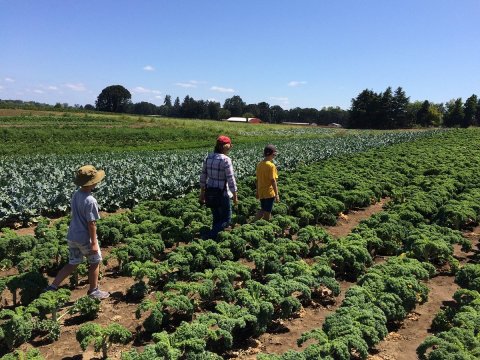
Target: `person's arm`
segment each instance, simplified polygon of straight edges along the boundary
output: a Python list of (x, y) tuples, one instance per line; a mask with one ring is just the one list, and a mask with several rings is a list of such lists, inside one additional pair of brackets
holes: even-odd
[(205, 203), (205, 192), (207, 177), (207, 169), (206, 158), (203, 163), (202, 170), (202, 172), (200, 176), (200, 188), (199, 201), (201, 204)]
[(96, 221), (89, 221), (88, 224), (88, 229), (90, 237), (90, 249), (92, 254), (96, 254), (99, 250), (98, 242), (97, 237), (97, 232)]
[(279, 195), (278, 186), (277, 182), (278, 176), (277, 170), (275, 165), (273, 165), (272, 170), (273, 170), (272, 179), (272, 185), (275, 195), (275, 201), (278, 202), (280, 201)]
[(236, 181), (234, 175), (233, 165), (230, 158), (226, 157), (225, 168), (225, 173), (229, 188), (232, 193), (233, 197), (233, 202), (235, 206), (238, 202), (238, 198)]
[(278, 202), (280, 201), (278, 189), (277, 182), (275, 178), (274, 177), (271, 181), (272, 186), (275, 193), (275, 201)]
[(257, 177), (255, 182), (256, 190), (256, 199), (259, 199), (258, 183), (258, 178)]

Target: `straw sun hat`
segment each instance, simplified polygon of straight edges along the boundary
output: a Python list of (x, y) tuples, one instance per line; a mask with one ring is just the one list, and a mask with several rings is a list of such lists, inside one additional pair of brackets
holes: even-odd
[(74, 183), (78, 186), (88, 186), (96, 184), (100, 182), (105, 176), (105, 170), (97, 170), (94, 166), (90, 165), (86, 165), (81, 167), (76, 171), (75, 176)]

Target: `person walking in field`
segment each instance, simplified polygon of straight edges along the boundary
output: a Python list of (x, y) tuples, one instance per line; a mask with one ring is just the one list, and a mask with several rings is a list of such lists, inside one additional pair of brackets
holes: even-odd
[(109, 297), (110, 293), (103, 291), (98, 288), (99, 267), (102, 257), (97, 238), (96, 225), (96, 221), (100, 218), (97, 201), (92, 195), (92, 190), (102, 181), (105, 176), (105, 172), (97, 169), (91, 165), (86, 165), (79, 168), (76, 172), (74, 183), (81, 188), (75, 191), (71, 200), (71, 212), (72, 216), (67, 235), (69, 251), (69, 263), (64, 266), (58, 273), (52, 284), (45, 289), (47, 291), (53, 291), (57, 290), (63, 280), (71, 274), (83, 260), (86, 256), (89, 263), (89, 271), (88, 275), (89, 287), (87, 294), (91, 297), (99, 299), (104, 299)]
[(256, 198), (260, 200), (261, 209), (257, 213), (254, 220), (256, 221), (260, 219), (270, 220), (274, 202), (280, 202), (277, 182), (278, 176), (277, 170), (273, 160), (277, 153), (276, 147), (273, 145), (267, 145), (264, 149), (264, 159), (257, 164), (256, 171)]
[(233, 200), (233, 204), (237, 205), (238, 201), (237, 194), (237, 188), (232, 161), (228, 155), (227, 155), (232, 148), (232, 144), (230, 138), (222, 135), (217, 138), (215, 147), (213, 153), (210, 153), (204, 160), (200, 177), (200, 193), (199, 200), (201, 204), (205, 204), (212, 209), (212, 214), (213, 218), (211, 230), (205, 234), (201, 234), (203, 238), (208, 238), (215, 239), (220, 231), (224, 230), (231, 223), (232, 209), (231, 199)]

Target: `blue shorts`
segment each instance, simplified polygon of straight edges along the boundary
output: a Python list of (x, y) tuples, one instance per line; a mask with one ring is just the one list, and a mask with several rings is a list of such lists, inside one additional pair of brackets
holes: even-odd
[(275, 197), (270, 198), (260, 199), (261, 206), (261, 210), (267, 212), (271, 213), (273, 208)]

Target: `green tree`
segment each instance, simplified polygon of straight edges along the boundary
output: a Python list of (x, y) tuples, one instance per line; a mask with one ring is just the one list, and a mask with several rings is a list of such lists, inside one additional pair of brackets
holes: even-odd
[(477, 103), (477, 106), (475, 116), (475, 124), (478, 126), (480, 126), (480, 98)]
[(178, 96), (177, 96), (174, 102), (173, 107), (171, 112), (171, 116), (173, 117), (177, 117), (180, 116), (181, 112), (181, 106), (180, 101)]
[(374, 128), (384, 129), (388, 129), (395, 128), (395, 119), (393, 111), (394, 105), (394, 99), (391, 87), (387, 87), (387, 88), (384, 92), (380, 94), (380, 99), (377, 110), (373, 119), (374, 123)]
[(135, 114), (146, 115), (155, 115), (157, 112), (157, 106), (151, 103), (147, 102), (140, 102), (133, 105), (133, 111)]
[(199, 103), (191, 97), (188, 94), (184, 99), (184, 100), (181, 106), (180, 114), (182, 117), (189, 118), (201, 118), (200, 114)]
[(380, 99), (380, 95), (379, 95), (371, 90), (365, 89), (354, 99), (353, 98), (350, 110), (350, 116), (349, 120), (348, 127), (353, 128), (372, 128), (374, 123), (377, 116)]
[(417, 112), (416, 113), (415, 118), (416, 116), (416, 124), (423, 127), (427, 127), (431, 125), (431, 123), (429, 117), (430, 102), (426, 99), (421, 105)]
[(245, 112), (243, 113), (251, 113), (253, 116), (250, 117), (259, 117), (259, 109), (257, 104), (249, 104), (245, 106), (243, 111)]
[(164, 116), (170, 116), (172, 111), (173, 105), (172, 106), (171, 96), (166, 94), (163, 105), (160, 106), (160, 114)]
[(259, 112), (258, 117), (264, 122), (271, 122), (270, 106), (268, 103), (264, 102), (259, 102), (258, 105)]
[(398, 87), (395, 91), (392, 102), (392, 106), (391, 111), (394, 121), (393, 128), (408, 128), (412, 126), (412, 122), (413, 118), (410, 117), (408, 111), (409, 102), (409, 98), (401, 87)]
[(229, 119), (227, 118), (231, 117), (231, 112), (229, 110), (222, 108), (219, 111), (219, 115), (218, 113), (219, 120), (225, 119)]
[(449, 127), (462, 126), (464, 123), (464, 117), (463, 102), (461, 98), (447, 102), (447, 107), (446, 112), (444, 118), (444, 126)]
[(275, 105), (270, 107), (271, 119), (272, 123), (279, 123), (285, 120), (285, 112), (282, 107), (278, 106), (280, 105)]
[(244, 108), (246, 107), (246, 103), (244, 102), (240, 96), (236, 95), (231, 98), (227, 98), (224, 103), (223, 107), (231, 112), (231, 116), (241, 116), (244, 112)]
[(96, 106), (97, 110), (101, 111), (112, 112), (126, 112), (131, 102), (131, 93), (127, 89), (120, 85), (113, 85), (105, 88), (102, 91), (98, 96), (96, 102)]
[(212, 101), (208, 101), (207, 107), (208, 113), (208, 118), (214, 120), (219, 120), (220, 118), (220, 103), (218, 102)]
[(478, 99), (476, 95), (473, 94), (473, 95), (469, 97), (466, 101), (464, 105), (464, 118), (463, 127), (468, 127), (477, 124), (476, 120), (477, 108)]

